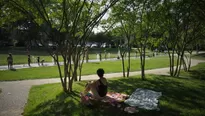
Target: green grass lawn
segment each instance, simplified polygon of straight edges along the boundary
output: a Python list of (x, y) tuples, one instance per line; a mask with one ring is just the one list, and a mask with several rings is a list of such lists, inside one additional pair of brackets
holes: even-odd
[[(27, 54), (13, 54), (13, 58), (14, 64), (27, 64), (28, 58)], [(42, 60), (44, 59), (46, 63), (47, 62), (51, 62), (53, 61), (51, 56), (47, 54), (43, 55), (41, 55), (35, 54), (37, 55), (32, 54), (31, 57), (32, 63), (36, 63), (37, 62), (37, 58), (39, 55), (41, 61)], [(8, 54), (0, 54), (0, 65), (7, 65), (7, 59), (6, 61)], [(117, 54), (115, 53), (110, 53), (109, 57), (107, 53), (107, 58), (117, 58)], [(97, 59), (97, 54), (89, 54), (89, 59)], [(105, 54), (103, 53), (101, 55), (103, 60), (105, 58)], [(135, 53), (131, 53), (131, 57), (135, 57)], [(63, 61), (62, 57), (60, 55), (59, 60), (59, 61)]]
[[(58, 77), (58, 71), (57, 66), (53, 66), (51, 67), (42, 67), (32, 68), (22, 69), (18, 69), (15, 71), (8, 70), (0, 71), (0, 81), (7, 80), (21, 80), (30, 79), (49, 78), (53, 78)], [(83, 66), (82, 75), (84, 75), (95, 74), (97, 69), (100, 68), (104, 68), (105, 72), (107, 73), (122, 72), (121, 61), (122, 60), (117, 60), (119, 61), (107, 61), (91, 63), (85, 63)], [(169, 65), (169, 61), (167, 57), (154, 57), (156, 58), (151, 58), (146, 60), (146, 69), (152, 69), (157, 68), (168, 67)], [(137, 59), (131, 61), (131, 71), (135, 71), (140, 70), (140, 61), (141, 60)], [(127, 66), (127, 61), (126, 64)]]
[[(146, 81), (142, 81), (138, 76), (135, 76), (127, 78), (117, 78), (108, 80), (109, 84), (109, 91), (112, 91), (129, 94), (130, 95), (137, 88), (143, 88), (150, 89), (155, 91), (162, 92), (162, 95), (159, 100), (159, 105), (160, 111), (153, 110), (153, 111), (146, 110), (140, 109), (138, 113), (132, 115), (125, 112), (119, 108), (109, 105), (105, 104), (95, 103), (93, 108), (89, 108), (81, 105), (80, 100), (79, 93), (84, 90), (85, 81), (79, 82), (75, 82), (73, 86), (75, 92), (68, 94), (62, 93), (62, 89), (60, 84), (50, 84), (37, 86), (33, 86), (30, 91), (28, 101), (25, 107), (24, 112), (24, 116), (203, 116), (205, 113), (205, 90), (204, 92), (205, 86), (205, 82), (195, 79), (189, 79), (175, 78), (167, 76), (147, 75)], [(124, 103), (122, 107), (126, 106)]]
[(193, 57), (194, 59), (205, 60), (205, 53), (202, 53), (198, 54), (194, 54)]
[[(7, 63), (6, 58), (7, 60), (8, 53), (12, 53), (14, 62), (14, 64), (27, 64), (28, 55), (28, 51), (27, 53), (26, 48), (23, 48), (19, 47), (21, 48), (16, 48), (0, 49), (0, 65), (7, 65)], [(118, 51), (117, 48), (91, 48), (89, 51), (89, 59), (97, 59), (97, 54), (101, 52), (102, 53), (101, 55), (104, 60), (105, 56), (104, 50), (106, 49), (107, 53), (110, 53), (110, 58), (116, 58), (117, 56)], [(39, 56), (41, 60), (44, 59), (46, 63), (47, 62), (52, 62), (52, 57), (47, 53), (45, 49), (41, 48), (37, 48), (29, 51), (33, 63), (37, 62), (36, 58)], [(131, 57), (135, 57), (135, 50), (132, 50), (131, 53)], [(146, 50), (147, 55), (150, 55), (151, 53), (151, 51), (150, 50)], [(63, 61), (61, 55), (59, 58), (59, 61)], [(109, 57), (107, 54), (107, 58)], [(138, 55), (139, 57), (139, 54)]]
[(205, 80), (205, 63), (200, 63), (196, 66), (192, 67), (190, 71), (188, 72), (181, 71), (180, 76), (191, 77), (196, 79)]

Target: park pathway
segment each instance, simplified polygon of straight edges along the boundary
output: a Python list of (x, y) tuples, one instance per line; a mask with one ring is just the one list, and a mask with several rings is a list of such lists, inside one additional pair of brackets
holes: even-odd
[[(41, 67), (42, 65), (39, 66), (38, 63), (31, 63), (31, 67), (28, 66), (28, 64), (19, 64), (13, 65), (13, 68), (16, 69), (30, 68), (35, 67)], [(55, 62), (45, 62), (43, 66), (55, 66), (54, 63)], [(1, 65), (0, 68), (0, 70), (8, 70), (8, 66), (6, 65)], [(110, 61), (119, 60), (116, 58), (111, 58), (107, 59), (102, 59), (102, 61)], [(98, 59), (93, 59), (89, 60), (89, 62), (100, 62), (100, 60)], [(63, 62), (60, 62), (60, 65), (63, 65)], [(135, 59), (135, 57), (132, 57), (132, 59)]]
[[(2, 93), (0, 93), (0, 116), (21, 116), (23, 112), (25, 104), (26, 104), (28, 96), (29, 91), (32, 85), (38, 85), (52, 83), (56, 83), (60, 82), (60, 79), (58, 78), (54, 78), (52, 79), (38, 79), (32, 80), (14, 81), (4, 81), (0, 82), (0, 88), (2, 89)], [(169, 70), (169, 66), (168, 68), (163, 68), (148, 70), (146, 70), (146, 74), (153, 74), (164, 75), (168, 75)], [(122, 75), (122, 73), (111, 73), (109, 74), (105, 74), (105, 77), (108, 78), (121, 77)], [(99, 78), (95, 75), (88, 75), (86, 76), (82, 76), (82, 80), (91, 80)], [(201, 62), (205, 62), (201, 60), (192, 60), (192, 66), (194, 66)], [(131, 71), (130, 76), (142, 74), (141, 73), (140, 71), (135, 71), (137, 72), (132, 72)]]

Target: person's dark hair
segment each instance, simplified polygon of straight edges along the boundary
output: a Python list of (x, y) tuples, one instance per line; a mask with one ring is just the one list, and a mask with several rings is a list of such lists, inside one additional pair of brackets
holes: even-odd
[(97, 70), (97, 74), (99, 77), (103, 77), (104, 73), (104, 70), (101, 68), (100, 68)]

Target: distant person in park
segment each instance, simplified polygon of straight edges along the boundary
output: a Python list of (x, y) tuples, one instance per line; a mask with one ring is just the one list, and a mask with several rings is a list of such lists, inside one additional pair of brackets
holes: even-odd
[(11, 53), (9, 53), (7, 58), (8, 68), (8, 69), (12, 69), (13, 67), (13, 58)]
[(105, 57), (103, 58), (107, 59), (107, 52), (108, 51), (104, 50)]
[(86, 63), (88, 63), (89, 59), (89, 55), (88, 51), (89, 53), (88, 48), (87, 46), (85, 50), (86, 59)]
[[(104, 70), (101, 68), (100, 67), (97, 71), (97, 75), (99, 76), (99, 79), (95, 81), (87, 83), (87, 84), (85, 88), (84, 93), (83, 92), (81, 97), (86, 97), (88, 94), (88, 96), (92, 96), (92, 98), (100, 100), (101, 99), (105, 97), (107, 93), (107, 87), (108, 87), (106, 78), (104, 76)], [(92, 93), (89, 93), (90, 92)]]
[(28, 55), (28, 65), (30, 68), (31, 59), (30, 55)]
[(53, 57), (53, 61), (55, 66), (57, 63), (55, 59), (56, 59), (56, 54), (54, 52)]
[(102, 55), (100, 51), (99, 56), (101, 62), (102, 60)]
[(37, 60), (37, 62), (40, 67), (40, 57), (38, 55)]
[(45, 60), (43, 60), (45, 59), (41, 60), (41, 65), (44, 66), (44, 64)]

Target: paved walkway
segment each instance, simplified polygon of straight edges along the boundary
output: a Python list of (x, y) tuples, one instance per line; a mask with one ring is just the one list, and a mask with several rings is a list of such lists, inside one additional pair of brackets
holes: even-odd
[[(2, 92), (0, 95), (0, 116), (20, 116), (24, 109), (24, 107), (27, 101), (29, 91), (32, 85), (38, 85), (52, 83), (56, 83), (60, 82), (60, 80), (59, 78), (55, 78), (53, 79), (42, 79), (30, 80), (16, 81), (0, 82), (0, 88), (2, 88)], [(155, 74), (164, 75), (168, 74), (169, 70), (169, 68), (162, 68), (158, 69), (146, 70), (146, 74)], [(122, 76), (122, 73), (112, 73), (110, 74), (105, 74), (106, 79), (107, 78), (120, 77)], [(82, 80), (91, 80), (99, 78), (95, 75), (88, 75), (86, 76), (82, 76)], [(205, 62), (201, 60), (192, 60), (192, 66), (194, 66), (201, 62)], [(135, 71), (137, 72), (132, 72), (131, 71), (130, 76), (142, 74), (141, 73), (140, 71)]]
[[(21, 64), (13, 65), (13, 68), (16, 69), (30, 68), (33, 67), (41, 67), (37, 64), (39, 63), (31, 63), (31, 67), (28, 66), (28, 64)], [(45, 61), (44, 66), (55, 66), (54, 63), (55, 62), (46, 62)], [(8, 70), (8, 66), (6, 65), (1, 65), (0, 68), (0, 70)], [(90, 62), (100, 62), (100, 60), (94, 59), (90, 60), (88, 61)], [(106, 59), (106, 61), (110, 61), (117, 60), (117, 58), (109, 58), (111, 59)], [(63, 65), (63, 62), (60, 62), (60, 65)], [(105, 59), (102, 59), (102, 61), (105, 61)], [(132, 58), (134, 58), (133, 56)]]

